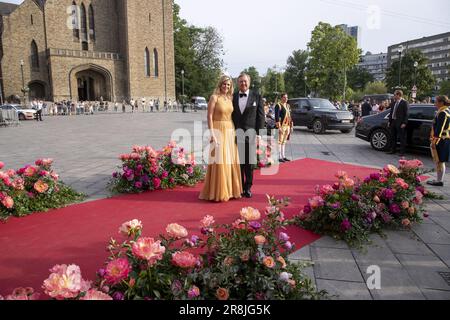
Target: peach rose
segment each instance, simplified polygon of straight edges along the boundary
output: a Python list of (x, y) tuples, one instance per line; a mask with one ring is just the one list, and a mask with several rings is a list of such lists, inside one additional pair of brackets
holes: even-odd
[(275, 260), (271, 257), (269, 256), (267, 256), (263, 258), (263, 263), (266, 267), (270, 268), (274, 268), (275, 266)]
[(166, 228), (166, 231), (170, 236), (178, 239), (187, 237), (188, 233), (188, 231), (182, 226), (178, 224), (174, 223), (173, 224), (169, 224)]
[(14, 200), (9, 196), (7, 196), (3, 198), (1, 202), (7, 209), (9, 209), (13, 208), (14, 204)]
[(278, 263), (279, 261), (280, 263), (281, 264), (283, 269), (285, 269), (287, 266), (285, 259), (281, 256), (280, 255), (277, 259)]
[(223, 288), (218, 288), (216, 291), (216, 297), (220, 300), (228, 300), (229, 298), (229, 291), (227, 289)]
[(209, 215), (205, 216), (201, 221), (201, 227), (208, 228), (215, 223), (215, 221), (213, 217)]
[(408, 209), (409, 207), (409, 202), (407, 201), (403, 201), (401, 204), (402, 208), (404, 209)]
[(49, 188), (48, 184), (42, 181), (43, 180), (38, 180), (34, 185), (34, 189), (39, 193), (43, 193), (47, 191)]
[(409, 227), (411, 225), (411, 221), (408, 219), (403, 219), (402, 221), (402, 225), (405, 227)]
[(229, 266), (233, 265), (234, 261), (234, 258), (232, 257), (226, 257), (224, 260), (224, 264), (225, 266)]
[(258, 210), (251, 207), (241, 208), (240, 214), (243, 219), (247, 221), (252, 221), (259, 220), (261, 216), (259, 211)]
[(141, 230), (143, 226), (141, 221), (137, 220), (138, 219), (133, 219), (133, 220), (123, 223), (119, 229), (119, 233), (125, 236), (135, 235), (137, 232)]
[(385, 167), (385, 171), (390, 172), (392, 174), (396, 175), (400, 174), (400, 172), (397, 167), (396, 167), (393, 165), (390, 164)]
[(413, 207), (409, 207), (408, 210), (408, 214), (410, 215), (414, 215), (415, 211), (415, 208)]
[(172, 263), (176, 266), (187, 269), (195, 267), (197, 263), (198, 259), (192, 254), (188, 252), (177, 252), (173, 254), (172, 255)]
[(81, 300), (113, 300), (112, 297), (107, 294), (104, 293), (94, 289), (90, 289), (86, 294), (85, 296), (80, 299)]
[(139, 238), (136, 242), (132, 244), (132, 251), (135, 256), (139, 258), (147, 260), (150, 265), (154, 265), (157, 261), (162, 259), (166, 249), (164, 246), (161, 246), (161, 241), (156, 241), (152, 238)]
[(31, 166), (30, 166), (25, 169), (24, 174), (25, 176), (29, 177), (33, 176), (36, 172), (37, 171), (35, 167)]
[(373, 199), (374, 202), (379, 203), (382, 201), (380, 199), (376, 194)]
[(266, 242), (266, 238), (265, 237), (261, 235), (258, 235), (254, 237), (255, 241), (257, 245), (262, 245)]

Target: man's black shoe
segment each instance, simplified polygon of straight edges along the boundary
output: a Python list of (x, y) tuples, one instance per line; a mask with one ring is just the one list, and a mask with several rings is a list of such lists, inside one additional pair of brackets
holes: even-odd
[(437, 186), (442, 187), (444, 186), (443, 182), (435, 181), (427, 181), (427, 184), (433, 186)]
[(285, 161), (285, 160), (280, 158), (279, 161), (279, 163), (284, 163)]
[(287, 158), (282, 159), (286, 162), (289, 162), (292, 161)]
[(248, 198), (252, 198), (252, 194), (251, 191), (247, 191), (245, 192), (244, 193), (245, 197)]

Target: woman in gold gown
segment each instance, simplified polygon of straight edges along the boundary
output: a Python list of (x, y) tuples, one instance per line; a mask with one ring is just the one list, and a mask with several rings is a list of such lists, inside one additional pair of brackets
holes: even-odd
[(232, 79), (227, 76), (222, 76), (208, 104), (208, 127), (211, 132), (209, 162), (204, 186), (199, 198), (205, 200), (220, 202), (226, 202), (233, 198), (237, 199), (240, 198), (243, 191), (241, 179), (241, 175), (238, 151), (236, 143), (235, 127), (232, 121), (233, 106), (232, 102), (233, 86)]

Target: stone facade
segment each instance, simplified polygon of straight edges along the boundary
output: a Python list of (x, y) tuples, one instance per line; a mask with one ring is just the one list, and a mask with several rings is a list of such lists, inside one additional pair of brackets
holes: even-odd
[[(2, 46), (1, 69), (3, 96), (6, 98), (14, 95), (22, 97), (23, 82), (29, 89), (29, 98), (37, 97), (55, 101), (68, 100), (98, 100), (102, 96), (104, 100), (117, 101), (141, 98), (167, 100), (175, 98), (175, 80), (172, 0), (50, 0), (44, 1), (26, 0), (10, 14), (0, 16), (2, 21), (1, 42)], [(33, 53), (33, 46), (37, 47), (38, 59)]]

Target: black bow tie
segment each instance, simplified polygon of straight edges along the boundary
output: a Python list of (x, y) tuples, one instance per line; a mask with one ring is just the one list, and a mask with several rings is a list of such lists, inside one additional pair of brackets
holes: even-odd
[(239, 94), (240, 98), (247, 97), (247, 94), (245, 93), (241, 93)]

